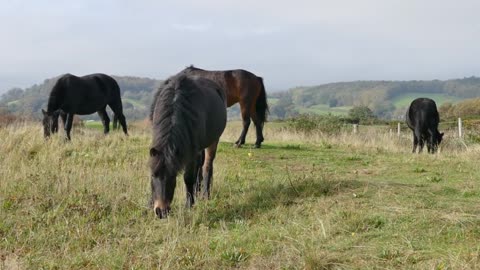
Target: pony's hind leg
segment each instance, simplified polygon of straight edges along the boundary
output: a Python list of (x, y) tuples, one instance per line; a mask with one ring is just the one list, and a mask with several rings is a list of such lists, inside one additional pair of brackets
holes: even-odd
[(203, 185), (202, 197), (206, 199), (210, 198), (210, 189), (212, 184), (213, 172), (213, 162), (215, 158), (218, 144), (218, 140), (206, 148), (205, 159), (202, 170), (203, 170), (203, 182), (202, 187)]
[(195, 158), (187, 164), (185, 168), (184, 176), (184, 180), (186, 187), (186, 205), (187, 209), (192, 207), (194, 203), (195, 189), (195, 184), (198, 170), (197, 169), (197, 161)]
[(113, 119), (113, 130), (117, 130), (118, 128), (118, 117), (115, 113)]
[(112, 110), (114, 113), (114, 124), (115, 122), (115, 117), (119, 121), (125, 135), (128, 135), (126, 119), (123, 113), (123, 111), (121, 106), (122, 105), (118, 106), (109, 105)]
[(203, 176), (203, 172), (202, 168), (205, 160), (205, 150), (201, 150), (197, 155), (196, 160), (196, 169), (195, 167), (196, 172), (195, 195), (198, 197), (201, 191), (201, 188)]
[(128, 135), (126, 119), (124, 115), (122, 114), (124, 113), (120, 113), (118, 116), (118, 119), (122, 127), (123, 131), (125, 135)]
[(105, 108), (96, 112), (98, 113), (98, 114), (102, 122), (104, 129), (104, 134), (108, 134), (109, 132), (109, 128), (110, 120), (106, 111)]

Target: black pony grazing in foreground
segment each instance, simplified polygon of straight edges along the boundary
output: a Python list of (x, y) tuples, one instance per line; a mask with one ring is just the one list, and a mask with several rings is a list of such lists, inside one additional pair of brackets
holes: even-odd
[(97, 112), (103, 124), (105, 134), (109, 133), (109, 126), (110, 120), (106, 111), (107, 104), (114, 113), (114, 129), (117, 129), (117, 121), (119, 121), (125, 134), (128, 134), (126, 121), (123, 112), (119, 86), (113, 78), (104, 74), (95, 74), (79, 77), (69, 74), (65, 74), (58, 79), (51, 92), (48, 100), (47, 111), (42, 109), (43, 117), (44, 136), (47, 137), (58, 130), (58, 117), (61, 116), (63, 121), (67, 139), (70, 140), (70, 133), (72, 126), (74, 114), (83, 115), (87, 115)]
[(415, 153), (418, 143), (419, 145), (419, 153), (422, 151), (426, 140), (428, 153), (435, 153), (443, 137), (443, 133), (439, 133), (438, 128), (439, 120), (439, 114), (435, 103), (432, 99), (426, 98), (418, 98), (413, 101), (407, 111), (406, 116), (406, 122), (408, 126), (413, 132), (413, 137), (414, 139), (412, 152)]
[[(186, 187), (186, 206), (191, 207), (194, 203), (194, 196), (203, 186), (202, 196), (207, 199), (210, 194), (211, 181), (213, 173), (213, 164), (219, 139), (226, 125), (226, 96), (224, 90), (217, 84), (211, 80), (195, 76), (189, 76), (178, 74), (166, 81), (159, 89), (155, 96), (150, 116), (152, 121), (153, 129), (153, 139), (150, 151), (151, 183), (151, 201), (155, 214), (160, 218), (166, 217), (170, 209), (170, 205), (173, 199), (177, 174), (184, 168), (184, 180)], [(199, 172), (201, 163), (203, 167), (202, 173)]]

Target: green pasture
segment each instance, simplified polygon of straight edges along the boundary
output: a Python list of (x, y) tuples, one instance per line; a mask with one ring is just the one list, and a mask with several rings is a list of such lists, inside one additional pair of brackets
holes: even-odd
[(47, 141), (43, 140), (40, 124), (12, 126), (0, 130), (1, 143), (0, 184), (0, 269), (478, 269), (480, 265), (480, 173), (477, 169), (480, 150), (475, 144), (461, 144), (447, 136), (444, 149), (437, 155), (411, 155), (409, 134), (399, 138), (373, 130), (371, 134), (352, 135), (348, 132), (331, 136), (290, 133), (281, 123), (266, 123), (265, 142), (261, 149), (252, 149), (253, 138), (251, 128), (246, 147), (238, 148), (231, 147), (240, 130), (240, 123), (231, 122), (222, 138), (214, 166), (213, 195), (209, 201), (200, 201), (191, 209), (184, 209), (185, 194), (182, 176), (178, 177), (172, 212), (168, 219), (158, 220), (147, 206), (150, 192), (148, 158), (150, 131), (132, 122), (128, 138), (118, 131), (104, 136), (100, 130), (89, 128), (74, 128), (71, 142), (67, 143), (57, 134)]
[(326, 104), (319, 104), (306, 108), (303, 107), (299, 108), (299, 112), (302, 113), (325, 114), (342, 115), (348, 115), (349, 110), (353, 107), (349, 106), (331, 107), (330, 107)]
[(7, 106), (12, 106), (20, 103), (20, 100), (13, 100), (15, 101), (11, 101), (7, 103)]
[(393, 98), (392, 101), (393, 105), (397, 108), (408, 107), (413, 100), (417, 98), (424, 97), (430, 98), (434, 100), (436, 102), (437, 106), (441, 106), (443, 103), (448, 102), (455, 103), (461, 100), (460, 98), (452, 96), (445, 94), (421, 93), (408, 93), (406, 94), (400, 95)]
[(129, 98), (122, 98), (123, 103), (124, 102), (128, 102), (131, 103), (134, 107), (139, 109), (143, 109), (147, 106), (146, 105), (137, 100)]

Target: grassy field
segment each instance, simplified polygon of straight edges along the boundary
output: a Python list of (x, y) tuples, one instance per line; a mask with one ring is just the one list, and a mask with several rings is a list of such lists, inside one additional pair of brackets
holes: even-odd
[(420, 97), (427, 97), (432, 99), (436, 102), (437, 106), (441, 106), (442, 104), (446, 102), (450, 102), (454, 103), (460, 101), (461, 99), (457, 97), (446, 95), (448, 94), (443, 94), (421, 93), (406, 93), (408, 94), (401, 95), (396, 97), (392, 99), (392, 102), (396, 108), (408, 107), (413, 100)]
[(17, 104), (21, 101), (19, 100), (13, 100), (15, 101), (11, 101), (7, 103), (7, 106), (12, 106)]
[(124, 102), (128, 102), (131, 103), (134, 107), (139, 109), (143, 109), (147, 106), (144, 104), (143, 104), (139, 101), (134, 99), (128, 98), (122, 98), (123, 103)]
[(349, 111), (352, 107), (350, 106), (330, 107), (326, 104), (318, 104), (312, 106), (308, 108), (302, 108), (304, 107), (299, 108), (299, 112), (302, 113), (327, 114), (330, 113), (334, 115), (347, 115)]
[(230, 122), (222, 138), (215, 164), (212, 200), (200, 201), (190, 210), (184, 208), (185, 195), (184, 186), (179, 178), (171, 216), (165, 220), (155, 219), (152, 210), (146, 207), (150, 191), (147, 161), (151, 130), (141, 124), (131, 125), (130, 136), (125, 138), (119, 131), (105, 136), (97, 129), (75, 128), (70, 143), (65, 143), (60, 134), (44, 142), (40, 124), (23, 124), (0, 129), (0, 155), (0, 269), (319, 269), (478, 269), (480, 265), (480, 172), (477, 167), (480, 146), (455, 140), (452, 133), (448, 133), (440, 153), (435, 155), (411, 155), (411, 134), (406, 132), (401, 138), (391, 135), (387, 129), (362, 127), (355, 136), (348, 131), (333, 136), (299, 134), (288, 131), (279, 123), (267, 123), (263, 149), (252, 149), (253, 137), (249, 134), (248, 145), (240, 149), (232, 148), (232, 143), (240, 133), (240, 122)]

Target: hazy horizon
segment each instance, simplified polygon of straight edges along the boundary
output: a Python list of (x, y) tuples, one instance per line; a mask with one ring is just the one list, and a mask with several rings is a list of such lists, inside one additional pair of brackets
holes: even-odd
[(5, 39), (0, 45), (0, 92), (16, 87), (24, 88), (64, 73), (82, 75), (98, 72), (122, 76), (133, 76), (163, 79), (191, 64), (206, 69), (247, 69), (264, 78), (267, 89), (274, 91), (295, 87), (347, 81), (368, 80), (442, 80), (478, 76), (480, 68), (480, 21), (476, 13), (480, 6), (480, 2), (470, 0), (452, 1), (377, 0), (357, 1), (301, 1), (282, 3), (270, 0), (258, 2), (249, 0), (234, 2), (214, 0), (202, 1), (137, 1), (97, 1), (67, 2), (52, 0), (39, 2), (13, 1), (2, 4), (0, 11), (0, 33)]

